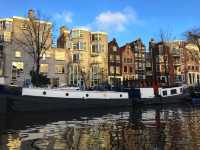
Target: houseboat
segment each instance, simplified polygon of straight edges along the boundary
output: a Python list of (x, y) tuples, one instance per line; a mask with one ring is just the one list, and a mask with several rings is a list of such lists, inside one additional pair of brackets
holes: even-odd
[(128, 92), (103, 91), (89, 91), (81, 90), (78, 88), (58, 88), (54, 89), (50, 88), (22, 88), (21, 90), (14, 93), (5, 92), (1, 94), (1, 103), (5, 102), (1, 106), (5, 106), (4, 110), (7, 111), (28, 112), (43, 111), (69, 110), (82, 109), (103, 108), (126, 107), (131, 106), (131, 100), (129, 96)]
[(76, 87), (74, 88), (68, 87), (64, 88), (24, 88), (18, 89), (15, 93), (14, 90), (10, 90), (0, 89), (1, 92), (0, 111), (7, 112), (9, 111), (14, 112), (26, 112), (45, 111), (68, 110), (72, 110), (104, 108), (129, 107), (137, 103), (151, 104), (164, 102), (166, 103), (170, 103), (174, 101), (174, 98), (182, 100), (183, 91), (183, 87), (177, 87), (165, 89), (159, 89), (160, 93), (159, 97), (154, 95), (154, 91), (153, 88), (148, 88), (130, 89), (124, 92), (110, 91), (99, 91), (81, 90)]
[[(136, 90), (132, 93), (134, 94), (133, 98), (135, 103), (143, 104), (147, 105), (160, 104), (177, 103), (181, 103), (188, 102), (189, 98), (188, 94), (185, 92), (186, 87), (184, 86), (177, 86), (179, 87), (162, 88), (158, 88), (158, 92), (156, 95), (153, 88), (145, 88), (133, 89)], [(140, 94), (135, 94), (138, 93)]]

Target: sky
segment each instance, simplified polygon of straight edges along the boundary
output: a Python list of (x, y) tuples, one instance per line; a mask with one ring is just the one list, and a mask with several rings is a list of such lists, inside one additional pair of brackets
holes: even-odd
[(109, 41), (115, 37), (120, 45), (121, 46), (138, 38), (141, 38), (146, 45), (151, 38), (159, 39), (159, 34), (160, 30), (162, 30), (170, 33), (171, 38), (179, 40), (184, 38), (183, 35), (184, 32), (192, 28), (200, 26), (200, 11), (199, 13), (200, 0), (131, 0), (0, 0), (0, 18), (10, 17), (15, 16), (26, 16), (28, 10), (33, 9), (41, 12), (43, 15), (48, 17), (55, 25), (55, 29), (54, 34), (56, 38), (59, 32), (59, 27), (64, 25), (70, 29), (76, 27), (82, 27), (90, 29), (92, 31), (103, 31), (108, 32)]

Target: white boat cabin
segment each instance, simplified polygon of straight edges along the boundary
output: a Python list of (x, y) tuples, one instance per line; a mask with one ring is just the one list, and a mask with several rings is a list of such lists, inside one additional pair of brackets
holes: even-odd
[(46, 97), (59, 98), (76, 99), (127, 99), (129, 98), (128, 93), (129, 92), (124, 92), (106, 91), (85, 91), (70, 89), (53, 89), (35, 88), (23, 88), (22, 91), (22, 96), (31, 96)]
[(159, 88), (159, 95), (162, 97), (168, 97), (172, 96), (179, 95), (183, 94), (183, 91), (184, 87), (182, 86), (178, 87), (166, 88)]

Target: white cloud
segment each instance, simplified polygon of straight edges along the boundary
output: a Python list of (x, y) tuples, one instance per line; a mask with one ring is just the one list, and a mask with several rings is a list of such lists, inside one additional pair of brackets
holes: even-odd
[(65, 23), (72, 23), (73, 20), (72, 19), (73, 13), (68, 11), (64, 11), (60, 13), (56, 13), (54, 16), (54, 19), (57, 21)]
[(126, 30), (128, 25), (133, 24), (138, 25), (142, 23), (143, 22), (139, 20), (137, 15), (133, 8), (129, 7), (127, 7), (121, 11), (106, 11), (101, 13), (96, 17), (94, 22), (92, 24), (93, 28), (95, 28), (99, 30), (103, 30), (108, 32), (113, 31), (122, 32)]

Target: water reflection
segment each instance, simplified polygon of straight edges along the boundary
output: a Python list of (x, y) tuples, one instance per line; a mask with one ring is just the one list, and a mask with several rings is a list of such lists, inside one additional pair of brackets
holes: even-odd
[[(52, 150), (50, 149), (57, 150), (180, 150), (196, 150), (200, 149), (200, 108), (197, 108), (189, 106), (173, 106), (165, 108), (163, 107), (143, 108), (139, 107), (129, 110), (99, 113), (94, 112), (82, 113), (75, 115), (64, 113), (51, 115), (49, 120), (49, 114), (28, 115), (8, 116), (2, 118), (1, 124), (4, 122), (0, 138), (0, 149), (3, 150)], [(56, 120), (53, 120), (54, 116)]]

